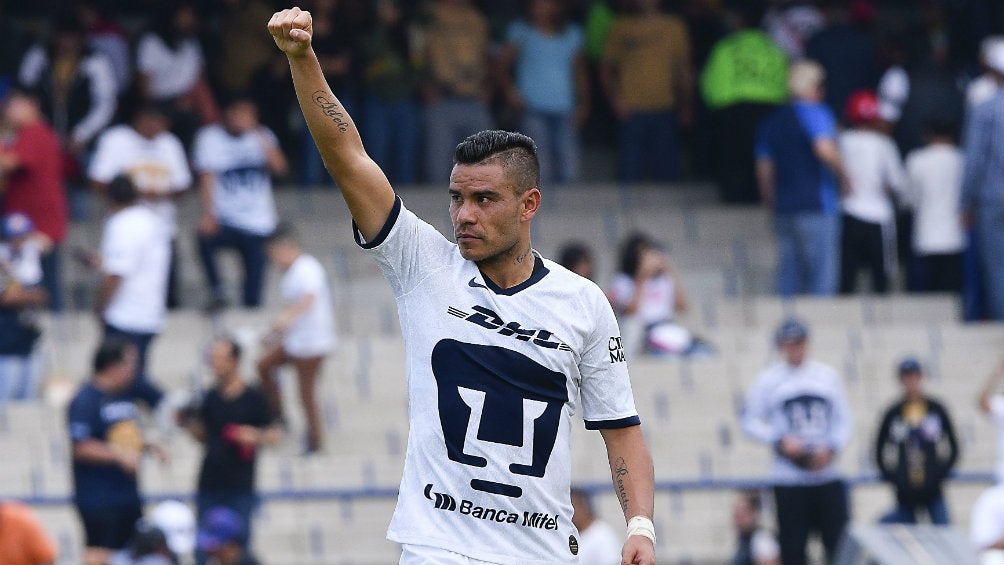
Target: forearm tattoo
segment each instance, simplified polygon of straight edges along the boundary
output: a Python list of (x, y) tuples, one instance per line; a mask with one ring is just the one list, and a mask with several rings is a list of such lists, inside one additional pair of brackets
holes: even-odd
[(347, 131), (349, 127), (349, 123), (346, 115), (339, 104), (329, 98), (327, 91), (323, 90), (317, 90), (312, 95), (312, 99), (317, 106), (321, 109), (322, 113), (330, 118), (336, 125), (339, 131), (343, 133)]
[(629, 499), (627, 495), (625, 483), (625, 478), (629, 473), (625, 460), (619, 457), (614, 463), (613, 471), (614, 479), (615, 493), (624, 513), (627, 513)]

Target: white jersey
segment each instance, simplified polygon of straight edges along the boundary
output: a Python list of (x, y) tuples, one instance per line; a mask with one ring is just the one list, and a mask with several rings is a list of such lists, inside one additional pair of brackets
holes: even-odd
[[(188, 188), (192, 180), (184, 149), (179, 139), (171, 132), (162, 132), (152, 139), (145, 138), (129, 125), (118, 125), (107, 130), (100, 136), (88, 173), (92, 180), (102, 183), (109, 183), (120, 174), (128, 175), (138, 190), (169, 196)], [(160, 218), (163, 227), (172, 238), (176, 232), (176, 206), (170, 198), (153, 200), (141, 198), (141, 202), (149, 208)]]
[[(835, 370), (829, 366), (812, 360), (806, 360), (796, 367), (783, 362), (775, 363), (760, 374), (747, 395), (742, 418), (742, 428), (750, 437), (773, 446), (786, 435), (793, 435), (809, 448), (829, 448), (836, 454), (846, 446), (850, 438), (853, 423), (841, 381)], [(835, 456), (829, 466), (814, 471), (802, 468), (779, 454), (775, 455), (772, 475), (776, 485), (808, 485), (821, 484), (840, 478)]]
[(317, 259), (307, 254), (301, 254), (283, 275), (279, 285), (283, 302), (287, 305), (298, 302), (309, 294), (315, 297), (310, 307), (292, 323), (283, 335), (282, 344), (286, 353), (295, 357), (315, 357), (327, 354), (335, 343), (334, 325), (332, 311), (331, 291), (323, 267)]
[(109, 324), (121, 330), (140, 333), (158, 333), (165, 317), (170, 249), (170, 241), (159, 220), (150, 210), (141, 205), (134, 205), (114, 213), (106, 223), (101, 245), (102, 270), (104, 274), (121, 276), (121, 281), (103, 314), (103, 319)]
[(363, 242), (357, 231), (357, 241), (375, 258), (395, 294), (406, 347), (410, 428), (408, 447), (398, 503), (387, 537), (399, 543), (438, 547), (484, 561), (509, 565), (553, 565), (576, 563), (577, 533), (570, 519), (570, 416), (580, 409), (588, 429), (620, 428), (639, 424), (615, 317), (601, 290), (589, 281), (534, 253), (535, 267), (527, 282), (503, 290), (482, 275), (474, 263), (463, 258), (455, 245), (397, 201), (386, 225), (372, 242)]
[(194, 168), (199, 173), (212, 173), (214, 178), (213, 195), (213, 214), (221, 224), (258, 235), (269, 235), (276, 228), (276, 213), (266, 149), (278, 143), (273, 133), (265, 127), (234, 136), (220, 125), (210, 125), (200, 130), (195, 139), (193, 153)]

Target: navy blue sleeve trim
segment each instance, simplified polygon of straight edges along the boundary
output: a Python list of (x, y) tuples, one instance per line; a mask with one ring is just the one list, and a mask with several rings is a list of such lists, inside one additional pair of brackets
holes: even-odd
[(396, 222), (400, 213), (402, 202), (399, 196), (395, 198), (395, 202), (386, 221), (377, 235), (373, 240), (369, 241), (363, 242), (362, 237), (354, 220), (352, 222), (353, 235), (357, 244), (364, 249), (371, 249), (376, 247), (383, 243)]
[(592, 421), (586, 420), (584, 423), (586, 429), (591, 430), (613, 429), (617, 429), (640, 425), (640, 419), (638, 415), (628, 417), (615, 420)]

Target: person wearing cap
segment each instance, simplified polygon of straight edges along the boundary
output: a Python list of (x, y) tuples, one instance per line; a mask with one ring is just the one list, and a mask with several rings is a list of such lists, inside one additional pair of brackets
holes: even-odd
[(950, 519), (942, 488), (958, 458), (959, 450), (952, 421), (945, 406), (924, 394), (923, 385), (924, 372), (919, 360), (908, 356), (899, 363), (897, 372), (903, 395), (887, 409), (882, 417), (875, 445), (875, 461), (883, 480), (891, 484), (895, 489), (896, 507), (880, 519), (884, 523), (917, 523), (917, 510), (923, 508), (932, 524), (947, 525)]
[(889, 290), (889, 275), (894, 254), (887, 252), (893, 247), (894, 223), (894, 211), (891, 195), (903, 191), (906, 178), (899, 151), (891, 138), (883, 132), (879, 114), (879, 100), (871, 90), (861, 90), (849, 95), (845, 109), (846, 129), (839, 134), (838, 145), (849, 181), (850, 189), (841, 200), (842, 212), (840, 293), (851, 293), (856, 290), (859, 271), (862, 267), (869, 273), (872, 292), (883, 294)]
[(60, 276), (61, 244), (66, 237), (68, 217), (63, 170), (63, 157), (60, 142), (50, 124), (44, 118), (36, 95), (26, 90), (14, 89), (8, 95), (3, 108), (3, 122), (16, 132), (11, 144), (0, 144), (0, 177), (5, 184), (0, 203), (3, 214), (22, 213), (32, 222), (33, 228), (48, 239), (47, 249), (39, 256), (43, 282), (51, 300), (50, 307), (59, 312), (63, 306)]
[(163, 532), (169, 549), (179, 563), (190, 564), (196, 541), (196, 522), (194, 513), (189, 506), (177, 500), (166, 500), (157, 504), (148, 514), (148, 522)]
[[(965, 156), (961, 201), (963, 213), (968, 223), (973, 225), (980, 250), (986, 317), (993, 320), (1004, 320), (1004, 88), (992, 98), (973, 108), (967, 118), (965, 139), (963, 144)], [(999, 85), (1004, 84), (1004, 42), (993, 46), (987, 54), (986, 62), (993, 73)]]
[(836, 458), (849, 442), (853, 423), (840, 377), (833, 368), (808, 357), (808, 328), (799, 320), (793, 318), (781, 323), (775, 334), (775, 341), (782, 358), (760, 374), (747, 394), (741, 421), (744, 432), (753, 439), (771, 446), (775, 454), (771, 473), (774, 492), (781, 560), (786, 565), (803, 565), (807, 562), (806, 543), (811, 532), (819, 532), (828, 558), (831, 563), (849, 516), (847, 488), (836, 464)]
[(245, 523), (239, 514), (226, 507), (214, 507), (207, 511), (202, 520), (202, 524), (199, 528), (196, 543), (197, 549), (209, 556), (208, 564), (215, 565), (259, 565), (258, 560), (249, 552), (243, 548), (241, 540), (244, 536)]
[(832, 295), (838, 290), (840, 233), (839, 196), (851, 190), (837, 144), (837, 125), (833, 114), (823, 102), (824, 91), (824, 72), (818, 63), (800, 60), (792, 65), (788, 74), (788, 85), (791, 101), (768, 114), (757, 126), (754, 151), (756, 175), (762, 201), (772, 213), (778, 251), (777, 290), (782, 297), (790, 297), (797, 294)]
[(35, 231), (33, 222), (23, 212), (4, 215), (0, 224), (3, 240), (0, 244), (0, 403), (10, 400), (26, 400), (38, 397), (39, 369), (34, 350), (40, 331), (36, 318), (37, 310), (48, 302), (48, 293), (40, 284), (43, 278), (40, 257), (48, 245), (48, 239)]

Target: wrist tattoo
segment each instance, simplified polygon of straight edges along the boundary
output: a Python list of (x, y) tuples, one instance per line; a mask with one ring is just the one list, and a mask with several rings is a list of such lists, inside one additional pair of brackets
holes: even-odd
[(328, 93), (324, 90), (317, 90), (312, 95), (312, 99), (317, 106), (321, 109), (322, 113), (329, 117), (336, 125), (339, 131), (343, 133), (347, 131), (349, 127), (346, 114), (337, 103), (329, 99)]
[(628, 475), (629, 473), (625, 460), (623, 458), (619, 458), (614, 462), (613, 471), (615, 486), (615, 493), (623, 511), (627, 513), (628, 504), (629, 500), (627, 495), (624, 477)]

